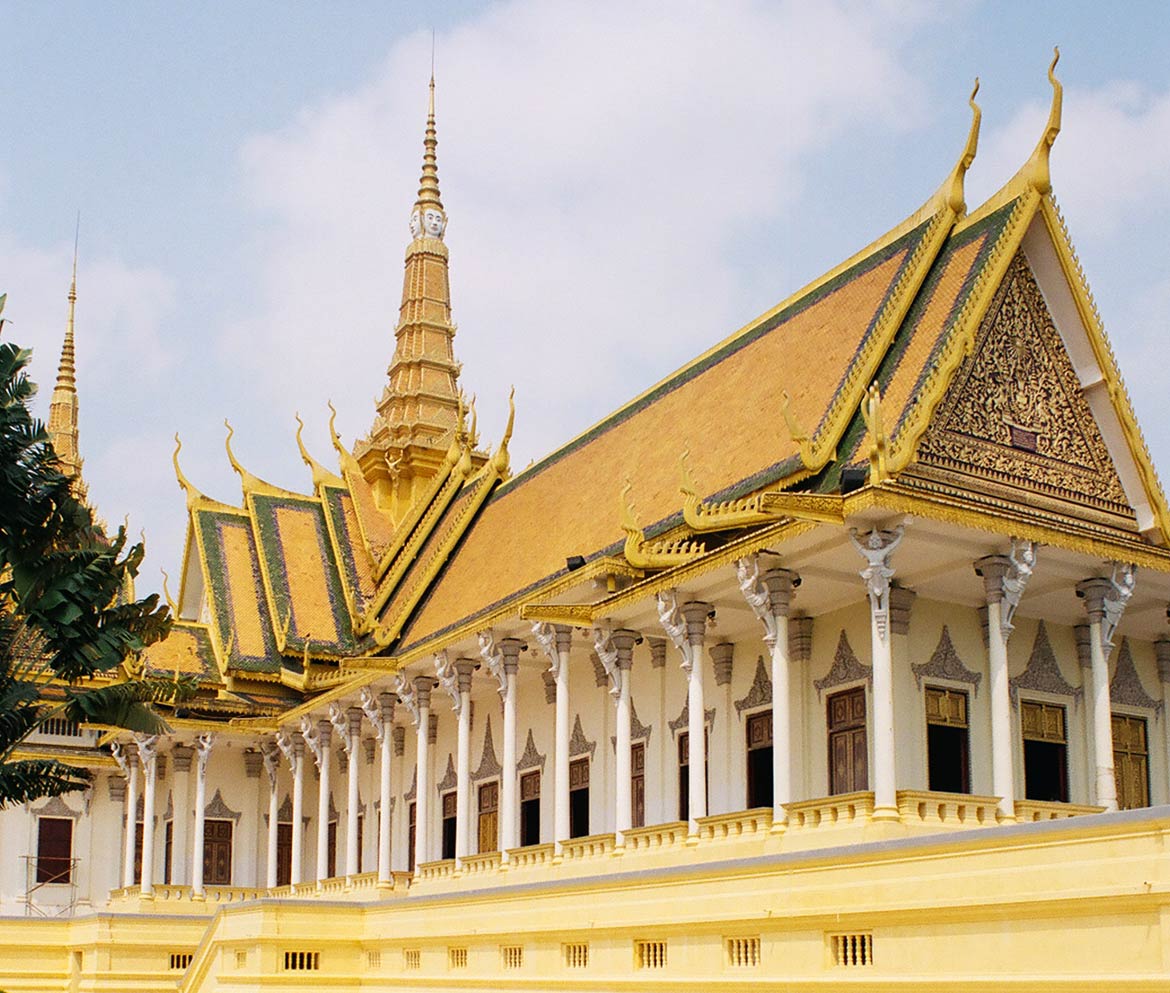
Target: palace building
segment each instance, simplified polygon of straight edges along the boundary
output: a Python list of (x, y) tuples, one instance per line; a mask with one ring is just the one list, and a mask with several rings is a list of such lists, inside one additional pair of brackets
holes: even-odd
[[(458, 381), (432, 89), (389, 377), (366, 436), (327, 454), (301, 448), (307, 492), (287, 492), (252, 475), (226, 446), (243, 491), (238, 506), (207, 498), (174, 462), (190, 521), (170, 636), (127, 665), (125, 674), (195, 674), (200, 692), (167, 715), (174, 732), (157, 738), (57, 722), (25, 746), (93, 768), (93, 789), (0, 812), (0, 988), (7, 990), (553, 989), (1163, 990), (1170, 981), (1170, 512), (1052, 189), (1048, 157), (1061, 127), (1061, 86), (1051, 70), (1052, 113), (1031, 157), (989, 201), (967, 211), (963, 180), (977, 153), (979, 106), (957, 163), (923, 205), (892, 230), (525, 471), (512, 473), (508, 438), (482, 439)], [(70, 318), (51, 418), (59, 449), (80, 477), (71, 295)]]

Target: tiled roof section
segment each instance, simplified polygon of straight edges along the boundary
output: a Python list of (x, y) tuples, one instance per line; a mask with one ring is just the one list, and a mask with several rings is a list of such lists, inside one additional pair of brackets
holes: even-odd
[(323, 486), (320, 491), (328, 528), (334, 546), (342, 587), (359, 614), (364, 612), (375, 591), (370, 558), (363, 543), (359, 529), (354, 502), (348, 491), (339, 487)]
[(278, 683), (262, 691), (254, 690), (245, 691), (236, 690), (223, 694), (228, 698), (236, 698), (258, 709), (273, 713), (278, 713), (298, 705), (303, 701), (302, 695), (297, 691), (281, 687)]
[(896, 435), (909, 412), (941, 348), (995, 250), (1014, 205), (1008, 204), (979, 223), (956, 234), (949, 241), (938, 259), (925, 287), (916, 300), (891, 352), (899, 364), (883, 387), (883, 411), (892, 436)]
[(568, 555), (593, 556), (621, 539), (617, 498), (627, 475), (641, 522), (646, 526), (680, 511), (678, 458), (688, 447), (694, 476), (706, 492), (734, 495), (768, 485), (800, 468), (799, 448), (786, 431), (780, 412), (786, 391), (797, 423), (809, 431), (819, 425), (844, 375), (863, 347), (915, 247), (926, 235), (927, 221), (727, 341), (497, 491), (409, 627), (404, 640), (413, 645), (469, 616), (472, 605), (478, 612), (560, 572)]
[(466, 485), (450, 503), (437, 523), (431, 531), (379, 617), (379, 625), (385, 627), (400, 627), (405, 615), (426, 591), (423, 587), (441, 565), (440, 557), (450, 552), (451, 543), (459, 537), (456, 532), (467, 525), (466, 515), (473, 510), (477, 495), (482, 498), (481, 486), (491, 486), (491, 481), (478, 477)]
[(217, 664), (209, 630), (205, 625), (183, 621), (176, 621), (166, 638), (150, 646), (143, 652), (142, 659), (145, 673), (150, 676), (185, 675), (194, 675), (201, 684), (222, 682)]
[(349, 615), (321, 503), (317, 498), (296, 498), (251, 492), (248, 498), (271, 608), (275, 618), (277, 640), (282, 652), (304, 651), (307, 640), (310, 651), (338, 655), (352, 654), (354, 647)]
[(355, 464), (344, 467), (344, 477), (353, 501), (354, 513), (362, 540), (373, 563), (380, 561), (392, 542), (394, 534), (393, 524), (389, 516), (377, 507), (373, 491)]
[(247, 672), (278, 672), (281, 664), (263, 585), (250, 518), (245, 514), (200, 509), (193, 512), (200, 549), (205, 567), (205, 582), (209, 592), (217, 640), (222, 649), (230, 648), (226, 660), (227, 668)]

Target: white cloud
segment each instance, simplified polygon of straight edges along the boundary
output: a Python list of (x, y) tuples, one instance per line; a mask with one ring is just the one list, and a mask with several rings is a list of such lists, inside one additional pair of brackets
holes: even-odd
[[(762, 5), (744, 1), (724, 4), (512, 3), (496, 7), (439, 39), (439, 172), (448, 210), (453, 296), (465, 387), (478, 394), (487, 439), (502, 425), (508, 383), (518, 383), (517, 462), (541, 455), (663, 374), (730, 332), (745, 317), (744, 289), (758, 273), (785, 265), (768, 232), (805, 185), (805, 160), (845, 130), (876, 119), (886, 131), (911, 127), (923, 106), (921, 86), (900, 67), (897, 46), (908, 41), (888, 10), (880, 18), (832, 5)], [(306, 109), (289, 127), (253, 138), (242, 153), (251, 202), (265, 215), (266, 229), (250, 248), (259, 272), (261, 306), (241, 313), (219, 344), (251, 370), (262, 370), (279, 423), (291, 420), (292, 406), (320, 410), (329, 392), (338, 403), (348, 440), (368, 426), (392, 351), (408, 216), (419, 171), (429, 37), (401, 40), (370, 83)], [(744, 243), (761, 244), (750, 272), (741, 269)], [(790, 290), (779, 275), (775, 298)], [(323, 445), (323, 424), (309, 432)]]

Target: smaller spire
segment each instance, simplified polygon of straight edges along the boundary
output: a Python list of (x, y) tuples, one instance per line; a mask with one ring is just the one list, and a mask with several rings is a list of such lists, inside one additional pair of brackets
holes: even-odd
[(433, 69), (429, 84), (428, 112), (424, 140), (424, 155), (418, 195), (411, 218), (411, 231), (415, 238), (428, 237), (442, 239), (445, 231), (447, 219), (441, 198), (438, 177), (436, 148), (438, 143), (435, 116), (435, 83)]
[(51, 397), (48, 429), (52, 444), (66, 474), (76, 480), (80, 480), (82, 461), (79, 453), (78, 400), (76, 385), (75, 347), (74, 339), (75, 325), (75, 309), (77, 297), (77, 269), (80, 213), (78, 214), (70, 289), (67, 296), (68, 302), (67, 322), (56, 383)]

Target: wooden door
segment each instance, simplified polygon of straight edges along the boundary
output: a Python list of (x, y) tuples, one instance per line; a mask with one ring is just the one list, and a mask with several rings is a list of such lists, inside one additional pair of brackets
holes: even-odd
[(164, 876), (163, 880), (164, 884), (170, 884), (172, 880), (173, 840), (173, 830), (174, 824), (173, 820), (169, 820), (165, 823), (164, 844), (164, 863), (163, 870)]
[(541, 772), (535, 769), (520, 776), (520, 845), (525, 846), (538, 844), (540, 840), (540, 810)]
[(416, 835), (416, 802), (411, 802), (408, 807), (408, 871), (413, 872), (415, 867)]
[(836, 794), (868, 790), (868, 760), (865, 687), (858, 688), (831, 696), (828, 701), (830, 793)]
[(336, 876), (337, 847), (337, 821), (329, 821), (327, 828), (327, 853), (326, 878), (332, 878)]
[(772, 807), (774, 797), (773, 768), (773, 737), (772, 714), (770, 710), (750, 715), (746, 720), (747, 777), (747, 808)]
[(291, 881), (292, 847), (292, 824), (286, 822), (277, 824), (277, 886), (284, 886), (289, 885)]
[(496, 851), (498, 847), (499, 805), (499, 784), (497, 780), (479, 785), (478, 791), (478, 851), (482, 853)]
[(637, 742), (631, 745), (631, 826), (635, 828), (644, 826), (645, 822), (645, 742)]
[(1119, 807), (1123, 810), (1149, 806), (1148, 742), (1147, 737), (1147, 723), (1144, 718), (1112, 714), (1112, 731), (1116, 781)]
[(206, 820), (204, 832), (203, 870), (205, 885), (231, 885), (232, 851), (232, 836), (233, 822), (229, 820)]
[(588, 756), (571, 760), (569, 769), (570, 791), (570, 837), (588, 836), (590, 829), (589, 806), (590, 762)]

